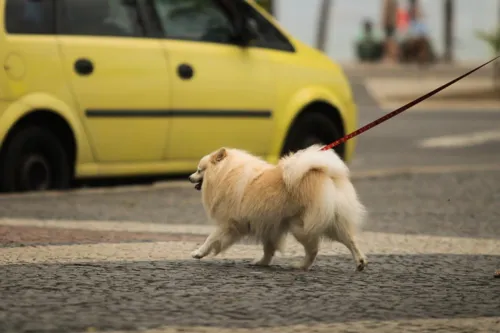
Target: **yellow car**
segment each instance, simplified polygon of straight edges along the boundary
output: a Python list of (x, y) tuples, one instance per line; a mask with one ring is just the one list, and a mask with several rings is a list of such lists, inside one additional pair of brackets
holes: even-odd
[[(193, 170), (201, 156), (221, 146), (242, 148), (275, 163), (283, 153), (296, 150), (314, 143), (328, 143), (355, 129), (357, 122), (357, 112), (348, 80), (339, 66), (322, 53), (293, 38), (269, 15), (252, 1), (229, 0), (0, 0), (0, 150), (0, 183), (2, 191), (29, 191), (67, 188), (76, 180), (130, 176), (135, 177), (186, 173)], [(346, 161), (350, 161), (354, 148), (354, 139), (337, 149)]]

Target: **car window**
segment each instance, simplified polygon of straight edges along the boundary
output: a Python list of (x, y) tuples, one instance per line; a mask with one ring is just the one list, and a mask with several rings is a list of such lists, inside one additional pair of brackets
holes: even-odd
[(234, 35), (234, 28), (232, 23), (223, 8), (218, 5), (217, 1), (211, 0), (154, 0), (154, 4), (166, 38), (175, 39), (224, 43), (230, 43)]
[(61, 34), (78, 35), (106, 36), (125, 37), (141, 37), (145, 36), (145, 30), (137, 6), (137, 0), (65, 0), (59, 29)]
[(288, 40), (276, 27), (257, 11), (251, 6), (244, 1), (242, 1), (242, 8), (244, 8), (248, 24), (250, 24), (257, 33), (258, 37), (253, 45), (256, 46), (280, 50), (294, 52), (294, 47)]
[(7, 0), (5, 10), (5, 28), (8, 33), (15, 34), (52, 34), (55, 32), (54, 13), (54, 0)]

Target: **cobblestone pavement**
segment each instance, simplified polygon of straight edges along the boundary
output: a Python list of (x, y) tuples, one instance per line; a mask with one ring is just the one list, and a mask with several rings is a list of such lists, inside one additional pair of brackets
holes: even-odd
[(175, 260), (128, 262), (113, 261), (104, 263), (6, 265), (2, 269), (6, 277), (0, 282), (3, 290), (2, 312), (6, 314), (1, 332), (18, 331), (44, 331), (49, 332), (80, 331), (92, 326), (99, 330), (131, 330), (174, 325), (178, 327), (205, 326), (227, 328), (260, 328), (302, 325), (341, 324), (347, 328), (351, 322), (442, 318), (441, 319), (496, 317), (500, 328), (500, 283), (491, 277), (492, 269), (499, 261), (499, 255), (374, 255), (370, 256), (370, 269), (362, 274), (354, 274), (352, 262), (345, 256), (319, 256), (316, 268), (307, 274), (288, 270), (289, 261), (279, 259), (272, 269), (256, 269), (248, 265), (248, 260), (241, 259), (197, 262), (185, 260)]

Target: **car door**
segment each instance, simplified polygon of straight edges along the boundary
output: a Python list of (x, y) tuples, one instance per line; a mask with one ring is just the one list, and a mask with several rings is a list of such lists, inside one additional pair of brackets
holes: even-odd
[(172, 118), (170, 138), (166, 158), (176, 160), (197, 160), (203, 155), (221, 146), (229, 146), (244, 149), (258, 155), (266, 155), (271, 141), (273, 125), (273, 111), (275, 103), (275, 83), (271, 66), (266, 53), (261, 50), (241, 47), (234, 44), (231, 40), (234, 30), (230, 17), (217, 0), (152, 0), (164, 35), (163, 43), (171, 74)]
[(166, 146), (169, 130), (169, 111), (170, 95), (168, 77), (168, 68), (159, 39), (149, 38), (138, 1), (130, 0), (61, 0), (59, 11), (58, 39), (66, 73), (80, 108), (80, 114), (93, 146), (97, 161), (103, 163), (136, 163), (162, 160)]

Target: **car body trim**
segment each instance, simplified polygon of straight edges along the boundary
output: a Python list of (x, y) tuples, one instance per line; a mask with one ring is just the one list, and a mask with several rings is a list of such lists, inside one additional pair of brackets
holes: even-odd
[(184, 110), (180, 109), (176, 110), (122, 110), (100, 109), (88, 109), (85, 113), (88, 118), (109, 118), (114, 117), (125, 118), (132, 117), (136, 118), (149, 117), (165, 117), (188, 118), (241, 118), (272, 118), (272, 112), (267, 110)]

